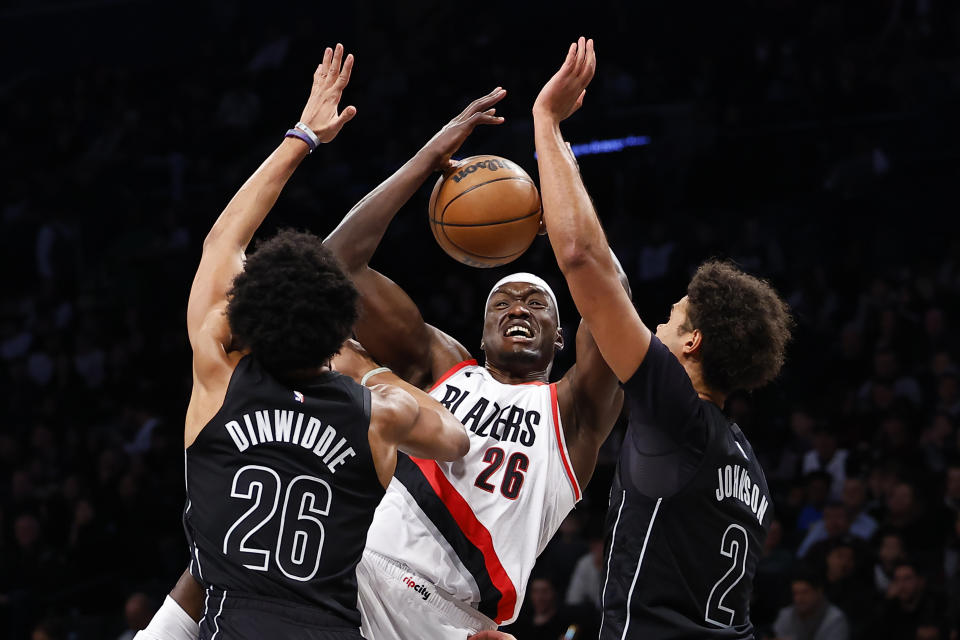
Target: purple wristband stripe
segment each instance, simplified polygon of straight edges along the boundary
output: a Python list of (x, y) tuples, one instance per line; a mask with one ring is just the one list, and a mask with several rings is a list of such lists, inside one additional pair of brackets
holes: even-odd
[(310, 138), (303, 132), (295, 128), (290, 128), (286, 133), (284, 137), (295, 137), (301, 140), (306, 143), (309, 149), (308, 153), (312, 153), (316, 148), (316, 146)]

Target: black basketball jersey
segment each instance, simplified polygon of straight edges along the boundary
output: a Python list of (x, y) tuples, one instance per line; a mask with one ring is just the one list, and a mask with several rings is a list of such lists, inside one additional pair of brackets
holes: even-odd
[(187, 499), (183, 518), (191, 553), (191, 574), (207, 588), (220, 609), (206, 612), (207, 625), (227, 623), (214, 617), (237, 610), (229, 605), (232, 597), (282, 602), (306, 615), (314, 611), (313, 624), (328, 627), (360, 627), (355, 571), (363, 550), (367, 531), (384, 492), (369, 449), (370, 391), (337, 372), (325, 372), (308, 384), (292, 387), (281, 383), (262, 368), (254, 357), (246, 356), (239, 362), (231, 378), (222, 407), (185, 452)]
[(754, 638), (749, 608), (753, 579), (772, 515), (770, 497), (764, 475), (744, 434), (717, 406), (699, 398), (681, 364), (655, 336), (647, 355), (624, 389), (630, 413), (628, 427), (612, 486), (606, 522), (605, 574), (603, 583), (601, 640), (628, 638)]

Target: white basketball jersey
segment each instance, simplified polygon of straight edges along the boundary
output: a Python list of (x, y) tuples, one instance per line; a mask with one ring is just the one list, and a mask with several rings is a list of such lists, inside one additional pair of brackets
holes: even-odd
[(471, 444), (468, 454), (454, 463), (411, 458), (401, 454), (394, 477), (376, 513), (367, 538), (367, 548), (401, 561), (438, 587), (502, 625), (515, 621), (524, 597), (527, 581), (536, 559), (582, 495), (570, 464), (558, 410), (555, 384), (534, 383), (513, 385), (498, 383), (486, 369), (472, 360), (458, 364), (437, 382), (430, 394), (448, 408), (467, 428)]

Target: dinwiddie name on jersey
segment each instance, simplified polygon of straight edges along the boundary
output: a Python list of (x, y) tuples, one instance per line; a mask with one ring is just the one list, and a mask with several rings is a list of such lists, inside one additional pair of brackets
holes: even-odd
[[(535, 428), (540, 424), (541, 412), (507, 404), (503, 406), (482, 396), (472, 396), (470, 390), (463, 390), (447, 383), (443, 398), (438, 401), (453, 414), (471, 432), (479, 436), (492, 438), (499, 441), (519, 442), (521, 445), (529, 447), (534, 444), (536, 436)], [(469, 396), (471, 402), (465, 402)]]
[(753, 513), (761, 525), (769, 503), (767, 497), (763, 495), (759, 487), (751, 478), (747, 469), (738, 465), (728, 465), (717, 468), (718, 476), (718, 487), (715, 493), (716, 500), (720, 502), (727, 498), (733, 497), (744, 503)]
[(246, 451), (249, 447), (267, 443), (284, 443), (298, 445), (313, 452), (315, 456), (320, 457), (331, 473), (335, 473), (338, 466), (357, 454), (352, 447), (343, 447), (348, 443), (345, 437), (338, 437), (336, 429), (330, 425), (323, 425), (319, 419), (289, 410), (262, 410), (243, 414), (240, 420), (231, 420), (224, 425), (228, 433), (240, 452)]

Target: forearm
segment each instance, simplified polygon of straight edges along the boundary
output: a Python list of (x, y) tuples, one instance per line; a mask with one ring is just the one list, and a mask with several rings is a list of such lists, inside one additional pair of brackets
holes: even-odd
[(396, 172), (358, 202), (349, 212), (324, 242), (340, 260), (348, 271), (352, 273), (366, 266), (379, 245), (388, 226), (402, 206), (408, 201), (434, 171), (438, 160), (428, 149), (422, 149)]
[(604, 264), (611, 263), (608, 243), (574, 160), (565, 144), (557, 122), (534, 114), (535, 141), (538, 158), (543, 214), (549, 238), (561, 270), (566, 272), (584, 260), (592, 260)]
[(426, 457), (444, 460), (457, 460), (469, 451), (469, 438), (463, 425), (435, 399), (427, 393), (403, 380), (391, 371), (385, 371), (369, 378), (372, 383), (393, 385), (407, 392), (413, 397), (420, 409), (416, 424), (408, 440), (403, 447), (406, 452), (417, 457)]
[(254, 234), (276, 202), (283, 188), (296, 169), (308, 153), (308, 148), (301, 140), (293, 138), (285, 138), (277, 148), (260, 166), (243, 185), (230, 201), (213, 226), (205, 241), (205, 247), (213, 243), (229, 243), (242, 250), (248, 245)]

